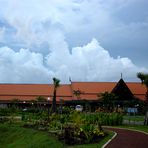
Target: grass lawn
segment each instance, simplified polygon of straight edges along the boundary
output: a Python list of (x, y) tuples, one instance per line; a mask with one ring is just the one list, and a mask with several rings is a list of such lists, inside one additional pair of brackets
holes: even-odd
[(124, 125), (120, 126), (116, 126), (118, 127), (130, 129), (138, 130), (143, 131), (147, 133), (148, 133), (148, 126), (144, 125)]
[(65, 146), (53, 137), (50, 137), (47, 133), (38, 131), (32, 129), (28, 129), (22, 128), (18, 126), (14, 126), (6, 124), (0, 124), (0, 147), (3, 148), (50, 148), (48, 147), (55, 148), (64, 148)]
[(135, 115), (131, 116), (127, 115), (125, 116), (123, 116), (123, 120), (137, 121), (144, 121), (144, 116), (136, 116), (138, 115), (134, 116)]
[(67, 146), (62, 143), (59, 141), (54, 137), (49, 136), (48, 133), (34, 130), (32, 129), (28, 129), (20, 127), (21, 126), (6, 124), (0, 124), (0, 148), (101, 148), (114, 134), (113, 132), (109, 132), (109, 135), (107, 136), (98, 143), (94, 144), (79, 145), (73, 146)]

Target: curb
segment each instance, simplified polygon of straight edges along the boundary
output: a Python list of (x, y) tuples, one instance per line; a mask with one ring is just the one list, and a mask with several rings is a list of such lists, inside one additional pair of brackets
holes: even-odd
[(114, 134), (101, 148), (105, 148), (117, 135), (117, 133), (115, 131)]

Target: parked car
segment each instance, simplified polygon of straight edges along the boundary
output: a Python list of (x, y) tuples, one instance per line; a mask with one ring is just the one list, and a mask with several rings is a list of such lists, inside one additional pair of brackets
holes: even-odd
[(27, 111), (27, 108), (24, 108), (23, 111)]
[(78, 111), (82, 112), (83, 110), (83, 106), (81, 105), (76, 105), (75, 110)]

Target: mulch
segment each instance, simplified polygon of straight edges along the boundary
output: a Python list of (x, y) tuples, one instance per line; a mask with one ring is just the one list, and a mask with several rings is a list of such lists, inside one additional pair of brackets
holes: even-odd
[(139, 132), (123, 129), (109, 128), (104, 128), (112, 131), (113, 131), (117, 133), (117, 136), (104, 148), (148, 148), (148, 134), (146, 134)]

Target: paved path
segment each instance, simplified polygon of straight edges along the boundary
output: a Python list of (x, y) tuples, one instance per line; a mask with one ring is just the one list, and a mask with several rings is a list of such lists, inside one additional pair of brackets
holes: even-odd
[(139, 132), (123, 129), (109, 128), (108, 128), (104, 128), (107, 129), (111, 130), (117, 133), (117, 136), (104, 148), (148, 148), (148, 134), (146, 134)]

